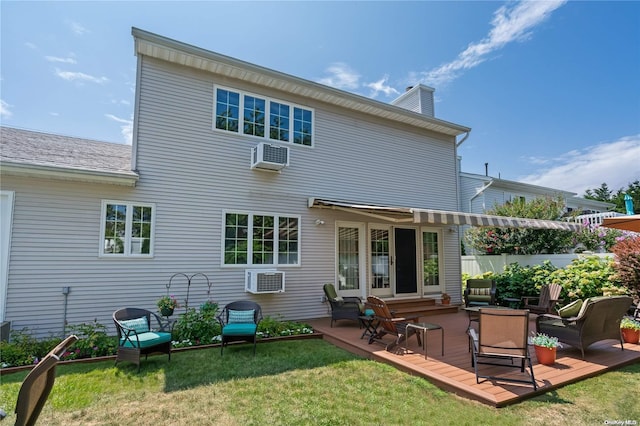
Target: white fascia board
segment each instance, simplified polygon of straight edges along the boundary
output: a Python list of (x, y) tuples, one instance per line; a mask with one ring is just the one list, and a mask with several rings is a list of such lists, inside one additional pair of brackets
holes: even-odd
[(99, 183), (126, 186), (134, 187), (139, 179), (139, 175), (133, 172), (111, 172), (80, 169), (64, 168), (48, 166), (36, 165), (14, 164), (2, 162), (0, 170), (1, 175), (56, 179), (59, 180), (67, 180), (94, 183)]

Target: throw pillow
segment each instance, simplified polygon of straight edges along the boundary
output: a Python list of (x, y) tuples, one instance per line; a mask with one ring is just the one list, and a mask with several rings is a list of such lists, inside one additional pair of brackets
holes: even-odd
[(132, 329), (137, 333), (143, 333), (149, 331), (149, 327), (146, 316), (139, 318), (121, 321), (120, 322), (123, 326), (127, 328)]
[(564, 306), (558, 310), (558, 315), (563, 318), (574, 317), (578, 315), (583, 304), (583, 302), (580, 298)]
[(334, 301), (338, 302), (342, 302), (344, 301), (343, 297), (339, 296), (336, 296), (334, 299)]
[(254, 316), (255, 310), (236, 311), (238, 310), (229, 310), (228, 317), (228, 324), (237, 323), (254, 323)]
[(490, 295), (491, 293), (491, 289), (489, 288), (470, 288), (470, 294), (473, 295)]

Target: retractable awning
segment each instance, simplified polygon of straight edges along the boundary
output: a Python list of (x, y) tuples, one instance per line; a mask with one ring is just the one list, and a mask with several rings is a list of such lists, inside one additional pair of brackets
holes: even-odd
[(536, 219), (510, 217), (449, 211), (404, 207), (400, 207), (360, 204), (351, 202), (322, 199), (311, 197), (308, 201), (308, 208), (322, 208), (345, 211), (396, 223), (406, 223), (448, 225), (466, 225), (486, 227), (549, 229), (576, 231), (581, 230), (581, 225), (576, 223)]

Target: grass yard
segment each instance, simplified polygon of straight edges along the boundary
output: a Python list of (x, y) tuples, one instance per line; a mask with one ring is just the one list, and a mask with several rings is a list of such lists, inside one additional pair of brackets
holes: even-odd
[[(425, 380), (408, 375), (389, 366), (360, 358), (321, 340), (292, 340), (259, 344), (254, 359), (251, 345), (230, 346), (221, 358), (219, 348), (213, 348), (174, 352), (170, 364), (165, 356), (153, 356), (141, 365), (139, 374), (134, 364), (122, 363), (116, 368), (112, 361), (58, 366), (55, 386), (39, 419), (39, 424), (54, 425), (265, 425), (568, 425), (600, 425), (615, 421), (640, 423), (640, 363), (568, 386), (513, 406), (497, 409), (464, 399), (440, 390)], [(7, 425), (15, 421), (14, 408), (19, 388), (27, 372), (0, 376), (0, 406), (8, 412)]]

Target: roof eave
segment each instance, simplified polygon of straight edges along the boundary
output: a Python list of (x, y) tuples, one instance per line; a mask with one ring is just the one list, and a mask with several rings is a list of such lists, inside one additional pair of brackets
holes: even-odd
[(0, 170), (2, 175), (28, 177), (56, 179), (57, 180), (66, 180), (82, 182), (107, 184), (134, 187), (139, 179), (139, 175), (134, 172), (113, 172), (92, 170), (68, 168), (42, 165), (12, 163), (2, 161)]
[(345, 108), (455, 137), (470, 132), (470, 128), (427, 116), (392, 105), (373, 100), (368, 98), (266, 68), (170, 39), (136, 28), (131, 28), (135, 41), (135, 53), (163, 60), (169, 62), (249, 82)]

